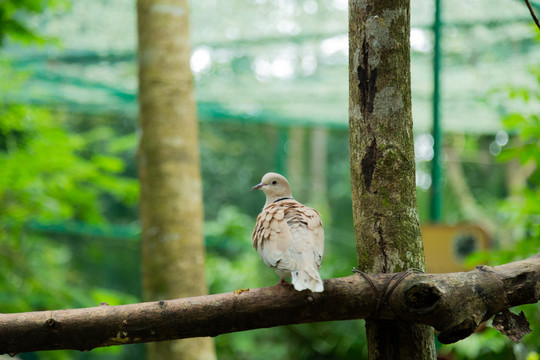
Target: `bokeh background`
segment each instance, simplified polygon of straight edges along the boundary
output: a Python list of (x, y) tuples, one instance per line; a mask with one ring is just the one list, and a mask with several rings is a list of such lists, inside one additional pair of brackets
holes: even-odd
[[(137, 124), (136, 1), (8, 0), (0, 2), (0, 307), (1, 313), (92, 306), (104, 301), (112, 305), (141, 301), (137, 173), (136, 168)], [(207, 280), (212, 294), (240, 288), (270, 286), (278, 280), (251, 248), (250, 235), (257, 215), (264, 202), (263, 194), (249, 191), (265, 172), (276, 171), (289, 176), (295, 198), (320, 210), (325, 225), (326, 253), (321, 271), (323, 278), (348, 276), (356, 262), (352, 225), (348, 149), (348, 55), (347, 0), (200, 0), (191, 2), (192, 69), (200, 124), (200, 145), (204, 195)], [(448, 252), (462, 270), (479, 263), (496, 264), (524, 258), (540, 251), (540, 89), (540, 37), (523, 2), (515, 0), (446, 1), (441, 3), (440, 52), (434, 54), (434, 0), (412, 0), (411, 61), (418, 204), (426, 242), (439, 253)], [(362, 320), (281, 327), (219, 336), (215, 340), (219, 359), (297, 359), (336, 359), (365, 358), (367, 353)], [(517, 346), (489, 327), (452, 346), (437, 345), (442, 359), (540, 359), (540, 313), (537, 305), (523, 306), (534, 331)], [(17, 355), (24, 359), (145, 359), (143, 344), (92, 350), (88, 352), (56, 351)], [(430, 214), (431, 169), (435, 139), (432, 135), (434, 101), (438, 106), (442, 130), (442, 212), (436, 220)], [(434, 56), (440, 57), (440, 97), (434, 98)], [(450, 228), (449, 249), (437, 246), (437, 235)], [(479, 228), (486, 244), (461, 229)], [(540, 13), (540, 2), (532, 2), (533, 7)]]

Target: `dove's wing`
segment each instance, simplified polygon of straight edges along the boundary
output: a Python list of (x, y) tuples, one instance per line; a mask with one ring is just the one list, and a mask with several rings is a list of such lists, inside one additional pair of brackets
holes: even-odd
[(323, 291), (323, 285), (318, 270), (320, 267), (324, 250), (324, 233), (319, 213), (313, 209), (307, 207), (299, 203), (291, 208), (291, 210), (286, 214), (287, 222), (291, 230), (292, 236), (291, 256), (295, 261), (297, 266), (296, 269), (291, 269), (292, 282), (296, 290), (300, 291), (306, 289), (317, 292)]
[(290, 229), (285, 220), (285, 213), (287, 208), (276, 203), (277, 204), (271, 204), (264, 208), (260, 215), (258, 216), (256, 225), (252, 237), (253, 246), (259, 253), (264, 262), (271, 267), (277, 270), (291, 271), (289, 270), (296, 267), (290, 255), (290, 251), (292, 243), (292, 237)]
[(296, 202), (296, 204), (291, 204), (289, 211), (286, 214), (286, 220), (291, 232), (293, 240), (291, 249), (294, 254), (303, 254), (298, 258), (302, 260), (300, 267), (306, 267), (313, 266), (318, 270), (320, 267), (324, 250), (324, 233), (319, 213), (315, 210)]

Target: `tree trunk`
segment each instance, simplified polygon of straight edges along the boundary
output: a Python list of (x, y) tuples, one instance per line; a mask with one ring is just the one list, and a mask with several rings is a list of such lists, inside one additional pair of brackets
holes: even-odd
[[(198, 142), (198, 129), (193, 92), (192, 76), (189, 65), (190, 55), (188, 9), (187, 0), (172, 0), (164, 4), (155, 0), (138, 0), (139, 65), (139, 95), (141, 136), (138, 153), (139, 176), (141, 185), (142, 259), (143, 295), (145, 300), (162, 300), (207, 294), (204, 270), (204, 251), (202, 229), (203, 214)], [(153, 359), (215, 359), (213, 340), (206, 338), (193, 339), (149, 344), (148, 358)]]
[(287, 167), (286, 176), (291, 184), (291, 188), (295, 189), (294, 195), (296, 199), (303, 199), (308, 186), (305, 182), (306, 177), (305, 174), (305, 134), (306, 132), (304, 127), (293, 127), (288, 130), (289, 131), (287, 147)]
[[(397, 272), (413, 268), (424, 269), (425, 265), (416, 201), (414, 144), (411, 108), (410, 67), (410, 0), (393, 1), (349, 0), (349, 116), (350, 152), (353, 210), (357, 255), (360, 270), (371, 273), (384, 272)], [(397, 321), (377, 321), (368, 319), (366, 323), (369, 359), (435, 359), (433, 330), (427, 326)]]
[(327, 172), (328, 135), (328, 130), (323, 128), (313, 128), (311, 131), (311, 148), (310, 157), (311, 189), (310, 200), (311, 204), (325, 213), (328, 211), (327, 182), (326, 178)]
[(460, 206), (464, 216), (469, 223), (475, 223), (483, 227), (491, 237), (493, 235), (496, 229), (496, 222), (491, 219), (475, 198), (470, 188), (467, 183), (465, 172), (461, 163), (460, 162), (460, 154), (450, 146), (448, 146), (444, 149), (447, 156), (445, 163), (445, 171), (449, 184), (453, 191), (454, 195), (458, 200)]

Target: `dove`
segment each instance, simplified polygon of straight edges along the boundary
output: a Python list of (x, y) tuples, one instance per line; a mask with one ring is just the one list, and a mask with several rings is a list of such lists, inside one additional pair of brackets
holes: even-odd
[(285, 277), (291, 277), (291, 283), (297, 291), (308, 289), (315, 293), (324, 291), (323, 283), (319, 273), (324, 249), (324, 233), (319, 213), (315, 210), (305, 206), (293, 198), (289, 184), (286, 178), (279, 174), (271, 172), (264, 175), (260, 183), (254, 186), (252, 190), (260, 189), (266, 194), (266, 200), (263, 210), (258, 216), (252, 236), (252, 244), (265, 264), (274, 270), (280, 277), (279, 285), (285, 283)]

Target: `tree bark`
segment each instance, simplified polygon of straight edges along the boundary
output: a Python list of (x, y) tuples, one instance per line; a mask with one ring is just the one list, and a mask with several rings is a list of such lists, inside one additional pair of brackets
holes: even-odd
[[(414, 142), (413, 135), (410, 80), (410, 0), (389, 1), (349, 0), (349, 123), (351, 175), (354, 224), (359, 268), (368, 273), (402, 271), (409, 268), (424, 269), (425, 265), (416, 200)], [(435, 359), (435, 351), (432, 328), (400, 321), (384, 322), (368, 319), (366, 323), (369, 359)]]
[[(190, 63), (188, 0), (171, 0), (165, 4), (155, 0), (138, 0), (139, 72), (139, 93), (141, 138), (138, 153), (138, 163), (141, 188), (142, 255), (143, 295), (146, 301), (202, 295), (207, 293), (204, 271), (204, 253), (202, 227), (203, 218), (197, 123)], [(149, 344), (149, 359), (216, 359), (212, 339), (192, 339), (179, 342)]]
[[(540, 298), (540, 254), (528, 259), (494, 267), (483, 266), (466, 273), (436, 274), (413, 274), (403, 278), (402, 274), (377, 274), (369, 277), (370, 282), (358, 274), (343, 278), (324, 280), (324, 293), (298, 292), (289, 285), (280, 285), (264, 288), (238, 290), (234, 292), (166, 301), (157, 301), (130, 305), (114, 306), (105, 305), (93, 308), (8, 314), (0, 314), (0, 354), (45, 350), (70, 349), (85, 351), (98, 347), (203, 336), (214, 336), (226, 333), (291, 324), (366, 318), (388, 324), (416, 322), (432, 326), (441, 332), (438, 339), (445, 343), (454, 342), (471, 335), (480, 323), (513, 306), (538, 302)], [(387, 300), (382, 304), (380, 293), (389, 288)], [(402, 333), (394, 334), (406, 339)]]

